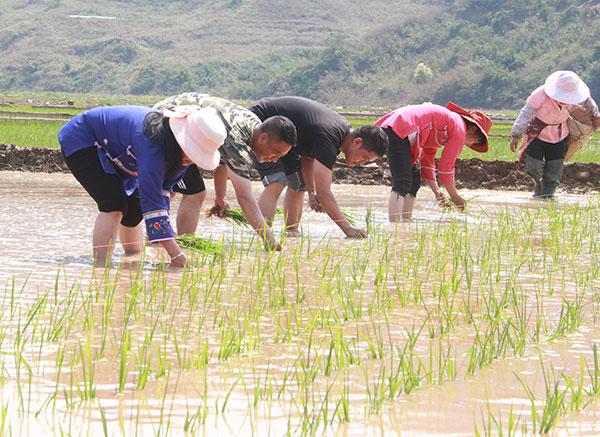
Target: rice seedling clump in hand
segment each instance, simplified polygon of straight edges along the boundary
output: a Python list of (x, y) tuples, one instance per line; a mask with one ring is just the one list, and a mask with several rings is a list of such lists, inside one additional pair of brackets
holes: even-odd
[[(228, 208), (223, 211), (223, 215), (221, 217), (227, 220), (233, 224), (239, 226), (250, 226), (244, 214), (241, 209), (237, 208)], [(214, 206), (206, 211), (206, 217), (209, 218), (213, 216), (220, 217), (219, 215), (220, 207)]]

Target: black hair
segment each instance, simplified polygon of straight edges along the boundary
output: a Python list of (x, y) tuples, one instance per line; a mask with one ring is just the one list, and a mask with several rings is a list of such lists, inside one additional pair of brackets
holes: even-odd
[(293, 147), (297, 144), (297, 133), (296, 128), (292, 121), (286, 117), (282, 116), (272, 116), (263, 121), (260, 127), (261, 134), (262, 133), (274, 134), (279, 140), (291, 145)]
[(169, 118), (164, 116), (161, 112), (153, 111), (146, 115), (144, 122), (144, 131), (151, 141), (161, 146), (165, 151), (167, 167), (166, 170), (166, 177), (170, 178), (182, 167), (183, 154), (182, 150), (174, 136), (169, 123)]
[(363, 140), (362, 147), (363, 148), (370, 152), (372, 151), (376, 153), (378, 157), (384, 156), (387, 151), (389, 141), (386, 133), (381, 127), (374, 125), (365, 125), (358, 128), (353, 131), (353, 136), (356, 138), (360, 138)]
[(469, 120), (464, 119), (466, 123), (467, 133), (471, 128), (475, 127), (477, 132), (478, 138), (478, 140), (477, 145), (481, 145), (485, 144), (486, 140), (486, 138), (484, 134), (479, 126)]

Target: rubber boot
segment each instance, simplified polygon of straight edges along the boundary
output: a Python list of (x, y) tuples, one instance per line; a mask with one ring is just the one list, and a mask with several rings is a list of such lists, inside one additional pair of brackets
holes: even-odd
[(529, 155), (525, 154), (524, 157), (524, 161), (526, 165), (527, 172), (534, 180), (535, 185), (534, 192), (534, 196), (537, 196), (541, 194), (544, 188), (543, 185), (543, 179), (545, 162), (534, 158)]
[(546, 161), (546, 164), (544, 168), (542, 183), (542, 189), (539, 196), (548, 199), (553, 199), (556, 188), (559, 186), (562, 175), (564, 164), (563, 158), (558, 160), (554, 160)]

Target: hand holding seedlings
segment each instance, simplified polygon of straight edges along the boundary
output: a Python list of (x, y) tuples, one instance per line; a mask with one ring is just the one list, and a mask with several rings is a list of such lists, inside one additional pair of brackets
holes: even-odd
[(210, 210), (211, 211), (211, 215), (216, 215), (222, 219), (225, 215), (226, 211), (230, 209), (230, 206), (227, 200), (223, 199), (215, 198), (214, 205)]
[(314, 192), (308, 192), (308, 202), (309, 206), (313, 211), (318, 212), (323, 212), (323, 210), (320, 202), (316, 193)]

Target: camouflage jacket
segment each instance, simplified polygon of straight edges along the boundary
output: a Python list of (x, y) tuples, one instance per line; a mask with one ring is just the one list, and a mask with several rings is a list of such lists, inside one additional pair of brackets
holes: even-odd
[(221, 156), (221, 162), (226, 164), (239, 176), (249, 179), (251, 170), (256, 166), (257, 162), (251, 147), (253, 129), (262, 122), (254, 113), (245, 108), (227, 100), (201, 93), (189, 92), (167, 98), (154, 105), (153, 109), (168, 109), (173, 110), (178, 106), (189, 105), (202, 107), (214, 107), (221, 115), (228, 133), (224, 143), (219, 149)]

